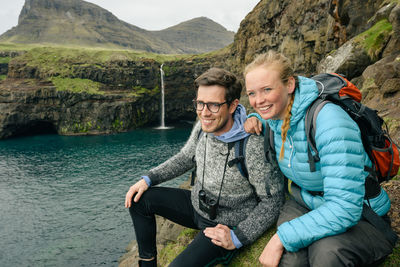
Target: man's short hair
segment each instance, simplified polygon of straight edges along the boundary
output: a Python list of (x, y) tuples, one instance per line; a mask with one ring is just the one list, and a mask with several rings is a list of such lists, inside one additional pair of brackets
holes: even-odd
[(217, 85), (221, 86), (225, 88), (225, 96), (226, 100), (229, 104), (236, 99), (240, 99), (242, 89), (242, 85), (238, 78), (232, 73), (226, 70), (218, 68), (211, 68), (205, 72), (198, 77), (195, 81), (195, 86), (197, 90), (201, 86), (208, 86)]

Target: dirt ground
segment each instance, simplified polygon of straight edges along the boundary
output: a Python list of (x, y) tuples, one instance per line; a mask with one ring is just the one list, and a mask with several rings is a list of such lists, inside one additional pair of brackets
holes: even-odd
[(391, 201), (391, 208), (389, 212), (389, 215), (391, 219), (391, 223), (393, 228), (397, 233), (400, 238), (400, 180), (392, 180), (383, 184), (382, 185), (384, 189), (385, 189), (389, 196)]

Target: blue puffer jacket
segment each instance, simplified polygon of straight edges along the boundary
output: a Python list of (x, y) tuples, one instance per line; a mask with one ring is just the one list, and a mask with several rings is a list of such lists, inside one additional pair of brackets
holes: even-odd
[[(315, 241), (325, 237), (338, 234), (353, 226), (360, 220), (361, 216), (365, 190), (364, 183), (368, 173), (364, 171), (364, 166), (371, 166), (371, 163), (363, 148), (360, 135), (360, 131), (357, 125), (339, 106), (330, 103), (324, 106), (318, 115), (316, 123), (316, 133), (315, 138), (321, 161), (316, 164), (317, 172), (310, 172), (307, 153), (307, 143), (304, 126), (305, 116), (308, 106), (318, 97), (318, 88), (313, 80), (299, 76), (299, 88), (296, 89), (290, 126), (284, 146), (285, 151), (284, 158), (278, 162), (284, 175), (301, 187), (301, 197), (311, 210), (302, 216), (280, 225), (277, 232), (285, 248), (289, 251), (293, 252), (308, 246)], [(383, 189), (380, 195), (370, 201), (373, 209), (380, 215), (386, 214), (390, 207), (390, 200)], [(267, 120), (274, 133), (275, 147), (278, 156), (282, 144), (281, 135), (282, 120)], [(310, 195), (307, 191), (324, 191), (323, 197)], [(258, 114), (251, 114), (265, 123)]]

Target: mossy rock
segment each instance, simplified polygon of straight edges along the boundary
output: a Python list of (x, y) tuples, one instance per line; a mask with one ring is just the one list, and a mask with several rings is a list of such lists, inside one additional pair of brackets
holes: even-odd
[(365, 50), (372, 60), (377, 60), (382, 51), (385, 46), (384, 44), (388, 41), (392, 32), (392, 24), (386, 19), (382, 19), (369, 29), (355, 37), (355, 41), (361, 45)]
[[(258, 259), (262, 252), (265, 246), (276, 231), (276, 227), (270, 229), (255, 242), (251, 245), (240, 249), (237, 255), (233, 259), (229, 266), (234, 267), (250, 267), (261, 266)], [(176, 242), (169, 242), (161, 251), (158, 258), (159, 266), (168, 266), (169, 263), (183, 251), (192, 240), (198, 232), (198, 230), (186, 229), (181, 232), (181, 233)], [(400, 266), (400, 243), (398, 243), (393, 252), (379, 267), (395, 267)], [(223, 265), (216, 265), (220, 267)]]

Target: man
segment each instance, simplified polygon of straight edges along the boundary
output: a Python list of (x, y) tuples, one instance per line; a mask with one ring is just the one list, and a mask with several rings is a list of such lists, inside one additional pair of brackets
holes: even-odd
[[(195, 82), (197, 94), (194, 104), (199, 120), (193, 129), (188, 141), (179, 153), (157, 167), (150, 170), (148, 174), (130, 188), (126, 195), (125, 206), (129, 209), (133, 222), (139, 249), (139, 266), (157, 266), (155, 213), (183, 226), (201, 230), (188, 247), (172, 262), (170, 266), (212, 266), (219, 263), (228, 263), (237, 249), (253, 242), (276, 221), (283, 201), (283, 178), (280, 173), (263, 160), (263, 138), (255, 135), (250, 136), (243, 130), (243, 123), (246, 119), (245, 109), (239, 102), (242, 87), (235, 75), (222, 69), (212, 68), (197, 78)], [(192, 191), (174, 188), (153, 187), (156, 185), (179, 176), (196, 166), (197, 179)], [(248, 137), (244, 157), (248, 172), (248, 177), (243, 176), (235, 163), (235, 151), (234, 142)]]

